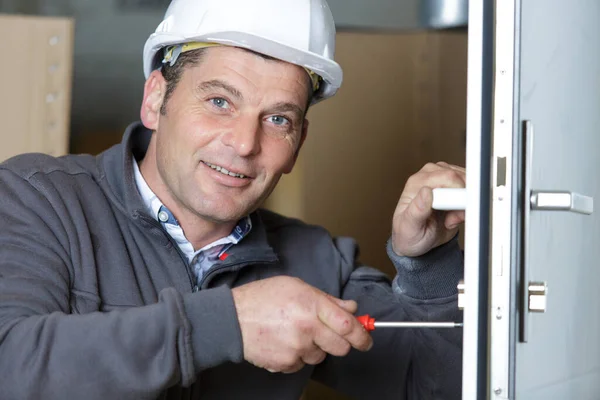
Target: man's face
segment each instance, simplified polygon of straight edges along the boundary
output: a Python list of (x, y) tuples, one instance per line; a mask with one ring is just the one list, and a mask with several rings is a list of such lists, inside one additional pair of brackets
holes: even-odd
[[(300, 67), (279, 61), (267, 60), (253, 53), (230, 47), (208, 48), (198, 65), (187, 67), (168, 101), (165, 114), (157, 113), (154, 126), (145, 126), (156, 131), (155, 162), (157, 185), (163, 188), (168, 198), (162, 200), (166, 205), (173, 204), (178, 208), (183, 208), (202, 218), (216, 222), (233, 222), (256, 209), (272, 191), (283, 174), (291, 171), (306, 133), (305, 112), (309, 88), (306, 72)], [(164, 98), (165, 84), (161, 74), (155, 71), (156, 87), (160, 92), (155, 96)]]

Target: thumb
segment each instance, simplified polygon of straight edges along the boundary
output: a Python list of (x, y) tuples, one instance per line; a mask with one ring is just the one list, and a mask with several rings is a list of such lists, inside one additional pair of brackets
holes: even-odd
[(427, 187), (422, 187), (414, 198), (404, 212), (404, 216), (403, 219), (413, 233), (421, 232), (426, 227), (428, 219), (433, 213), (432, 205), (433, 203), (433, 192), (431, 188)]

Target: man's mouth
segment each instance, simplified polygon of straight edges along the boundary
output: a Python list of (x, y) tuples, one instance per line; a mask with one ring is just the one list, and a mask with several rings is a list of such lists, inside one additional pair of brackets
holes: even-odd
[(225, 175), (242, 179), (246, 178), (250, 178), (248, 176), (229, 171), (223, 167), (203, 161), (202, 161), (204, 164), (217, 171)]

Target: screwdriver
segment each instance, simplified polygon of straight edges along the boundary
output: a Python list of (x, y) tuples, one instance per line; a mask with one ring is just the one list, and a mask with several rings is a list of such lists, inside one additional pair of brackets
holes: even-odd
[(450, 322), (381, 322), (377, 322), (367, 314), (367, 315), (358, 316), (357, 319), (366, 330), (370, 332), (378, 328), (453, 328), (462, 327), (464, 323)]

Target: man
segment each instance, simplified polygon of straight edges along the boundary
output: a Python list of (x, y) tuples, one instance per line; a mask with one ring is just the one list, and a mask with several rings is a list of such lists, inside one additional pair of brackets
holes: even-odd
[(395, 212), (387, 252), (399, 271), (392, 286), (381, 273), (358, 264), (354, 242), (346, 238), (332, 239), (325, 230), (258, 209), (283, 174), (291, 171), (308, 132), (307, 107), (333, 95), (341, 83), (341, 70), (333, 59), (335, 28), (325, 0), (175, 0), (144, 50), (145, 83), (140, 122), (129, 126), (122, 143), (95, 157), (82, 155), (57, 158), (36, 154), (18, 156), (0, 167), (0, 399), (227, 399), (232, 398), (297, 399), (311, 377), (358, 398), (459, 398), (461, 330), (457, 329), (404, 329), (368, 332), (356, 320), (357, 313), (367, 313), (382, 320), (459, 320), (455, 289), (461, 274), (462, 256), (456, 242), (457, 227), (465, 217), (460, 213), (433, 214), (431, 187), (464, 187), (464, 169), (443, 163), (429, 164), (408, 180)]

